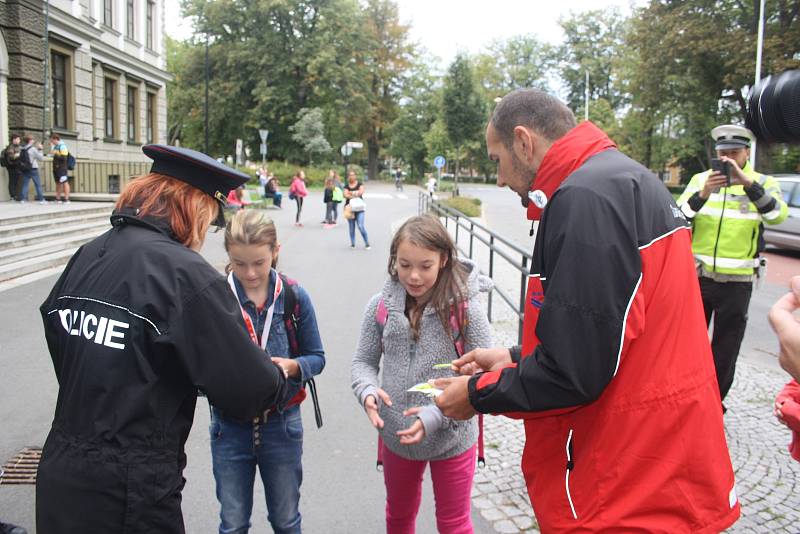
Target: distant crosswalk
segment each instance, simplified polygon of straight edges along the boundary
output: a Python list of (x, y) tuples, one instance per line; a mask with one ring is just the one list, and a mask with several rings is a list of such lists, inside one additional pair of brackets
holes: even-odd
[(406, 200), (409, 198), (407, 194), (403, 193), (391, 193), (393, 194), (385, 193), (375, 193), (365, 192), (363, 196), (365, 200), (380, 200), (395, 199)]

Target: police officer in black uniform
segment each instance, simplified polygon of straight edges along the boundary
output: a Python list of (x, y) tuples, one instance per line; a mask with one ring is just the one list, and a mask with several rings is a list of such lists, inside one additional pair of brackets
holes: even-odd
[(37, 531), (41, 534), (98, 533), (184, 533), (181, 509), (182, 471), (186, 462), (184, 446), (192, 424), (198, 389), (219, 409), (238, 418), (257, 418), (284, 396), (286, 384), (284, 371), (270, 361), (248, 336), (239, 308), (224, 278), (197, 253), (212, 219), (224, 225), (222, 214), (226, 193), (244, 183), (248, 177), (198, 152), (169, 146), (147, 145), (142, 150), (154, 160), (150, 175), (136, 180), (156, 180), (155, 184), (177, 179), (215, 198), (217, 205), (190, 188), (196, 203), (210, 205), (206, 221), (191, 221), (201, 230), (199, 242), (190, 247), (176, 239), (174, 209), (193, 214), (179, 199), (141, 205), (123, 205), (124, 192), (111, 219), (114, 228), (77, 250), (41, 308), (47, 342), (59, 384), (55, 417), (40, 462), (36, 492)]

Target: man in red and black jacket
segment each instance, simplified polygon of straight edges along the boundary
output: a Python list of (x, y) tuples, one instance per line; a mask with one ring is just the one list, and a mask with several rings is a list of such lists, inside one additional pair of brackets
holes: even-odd
[(647, 169), (622, 154), (602, 131), (588, 121), (576, 126), (572, 112), (558, 100), (538, 90), (518, 90), (506, 96), (496, 107), (486, 133), (489, 157), (498, 163), (498, 184), (518, 192), (531, 220), (539, 220), (527, 293), (522, 348), (475, 350), (454, 363), (465, 374), (477, 368), (483, 372), (436, 383), (446, 390), (436, 400), (445, 415), (461, 419), (477, 413), (499, 413), (525, 420), (526, 442), (521, 467), (542, 532), (584, 532), (606, 530), (654, 532), (719, 532), (735, 522), (740, 512), (722, 421), (719, 396), (692, 253), (690, 229), (665, 187)]

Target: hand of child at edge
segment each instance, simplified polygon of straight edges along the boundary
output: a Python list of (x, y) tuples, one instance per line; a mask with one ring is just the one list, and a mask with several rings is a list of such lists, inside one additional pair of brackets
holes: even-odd
[[(413, 424), (408, 428), (397, 432), (397, 434), (400, 438), (400, 443), (406, 445), (412, 445), (421, 442), (425, 435), (425, 430), (421, 420), (418, 417)], [(406, 416), (410, 416), (418, 414), (422, 407), (413, 407), (402, 412)]]
[(775, 401), (774, 408), (774, 414), (778, 421), (784, 425), (788, 426), (787, 422), (784, 419), (781, 409), (786, 400)]
[[(368, 395), (364, 403), (364, 407), (368, 417), (373, 427), (379, 430), (383, 428), (384, 424), (383, 420), (378, 414), (378, 406), (377, 401), (374, 395)], [(388, 406), (393, 405), (390, 397), (382, 388), (377, 388), (376, 391), (382, 402)]]

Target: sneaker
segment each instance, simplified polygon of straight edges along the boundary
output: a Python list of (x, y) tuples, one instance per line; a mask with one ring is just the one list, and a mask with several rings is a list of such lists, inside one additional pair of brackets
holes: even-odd
[(18, 202), (20, 203), (25, 203), (28, 201), (24, 199), (23, 199)]
[(365, 250), (370, 250), (371, 248), (371, 246), (370, 245), (366, 245), (365, 248)]
[(62, 204), (63, 202), (62, 200), (58, 199), (56, 201), (57, 204)]
[(355, 249), (355, 245), (353, 243), (352, 245), (351, 243), (350, 248), (354, 250)]
[(70, 202), (70, 199), (67, 199), (63, 202), (67, 204), (71, 203)]
[(45, 199), (43, 199), (38, 201), (39, 204), (48, 204), (48, 201)]

